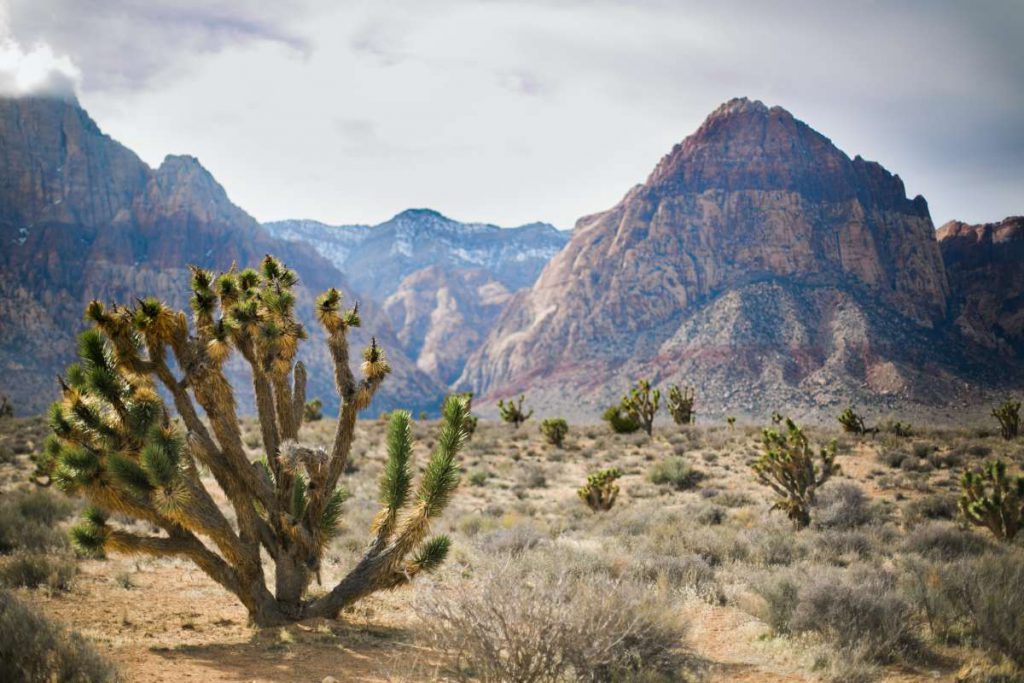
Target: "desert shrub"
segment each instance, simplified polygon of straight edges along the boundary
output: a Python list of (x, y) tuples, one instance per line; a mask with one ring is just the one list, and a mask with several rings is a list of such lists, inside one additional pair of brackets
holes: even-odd
[(852, 652), (874, 662), (894, 661), (919, 649), (913, 609), (900, 593), (895, 576), (876, 570), (829, 571), (809, 573), (799, 590), (797, 605), (793, 611), (790, 626), (793, 632), (816, 632), (842, 650)]
[(905, 460), (909, 458), (910, 454), (901, 448), (882, 448), (878, 453), (877, 457), (880, 462), (891, 468), (900, 468)]
[(602, 420), (608, 423), (613, 432), (617, 434), (631, 434), (638, 431), (641, 425), (638, 419), (635, 419), (624, 410), (621, 405), (615, 405), (606, 409), (602, 415)]
[(790, 570), (786, 570), (768, 575), (754, 582), (751, 587), (754, 593), (762, 598), (763, 606), (756, 615), (770, 627), (774, 633), (781, 635), (787, 635), (791, 633), (791, 624), (794, 612), (798, 604), (799, 596), (799, 589), (802, 579), (800, 574)]
[(518, 524), (506, 529), (498, 529), (481, 535), (477, 545), (490, 556), (505, 555), (516, 556), (539, 545), (545, 538), (543, 531), (534, 524)]
[(478, 468), (470, 471), (467, 475), (467, 480), (470, 485), (479, 487), (485, 485), (488, 478), (489, 478), (489, 474), (486, 470)]
[(807, 554), (807, 549), (789, 528), (783, 528), (776, 525), (771, 525), (745, 530), (740, 537), (745, 541), (749, 550), (749, 560), (761, 566), (788, 566), (801, 559)]
[(941, 640), (974, 642), (998, 656), (1004, 656), (1020, 668), (1024, 668), (1024, 585), (1024, 554), (1013, 551), (986, 554), (952, 563), (910, 563), (908, 567), (908, 594), (925, 616), (933, 634)]
[(904, 517), (910, 523), (917, 523), (923, 520), (952, 520), (956, 517), (958, 509), (956, 498), (947, 494), (929, 494), (909, 501), (903, 508)]
[(543, 469), (539, 466), (535, 465), (531, 465), (521, 470), (517, 478), (518, 485), (528, 489), (545, 487), (547, 484), (546, 476)]
[(969, 556), (979, 555), (991, 549), (993, 545), (983, 537), (960, 528), (952, 524), (940, 522), (930, 522), (916, 527), (907, 534), (901, 547), (905, 552), (914, 553), (928, 558), (949, 561)]
[(87, 641), (76, 633), (67, 631), (42, 615), (7, 591), (0, 591), (0, 680), (9, 681), (72, 683), (97, 683), (117, 680), (115, 669), (99, 655)]
[(71, 503), (65, 498), (47, 491), (34, 491), (27, 493), (18, 493), (10, 494), (0, 501), (0, 554), (17, 550), (37, 552), (67, 547), (67, 537), (55, 525), (71, 513)]
[(25, 553), (12, 556), (0, 562), (0, 585), (10, 588), (24, 587), (31, 588), (45, 586), (54, 591), (69, 591), (76, 572), (76, 565), (73, 559), (66, 555)]
[(549, 418), (543, 420), (540, 426), (540, 430), (549, 443), (559, 448), (563, 446), (564, 440), (569, 430), (567, 421), (561, 418)]
[(870, 535), (859, 529), (828, 529), (814, 537), (814, 555), (820, 560), (832, 565), (844, 566), (854, 559), (864, 559), (870, 557), (874, 550), (874, 544)]
[(814, 523), (816, 527), (826, 529), (850, 529), (868, 524), (872, 521), (872, 510), (868, 500), (860, 487), (853, 482), (832, 482), (823, 487), (819, 492), (814, 505)]
[(883, 433), (890, 434), (897, 437), (909, 437), (913, 435), (913, 429), (911, 423), (904, 423), (896, 420), (888, 419), (878, 424), (878, 430)]
[(721, 604), (723, 600), (722, 592), (715, 575), (715, 568), (703, 558), (692, 554), (680, 556), (667, 556), (663, 555), (641, 558), (632, 563), (633, 576), (641, 582), (654, 583), (664, 583), (671, 587), (696, 596), (711, 604)]
[(684, 457), (677, 456), (671, 456), (654, 465), (649, 472), (648, 478), (652, 483), (657, 485), (668, 484), (678, 490), (685, 490), (695, 485), (700, 478), (700, 473), (695, 470)]
[(685, 631), (673, 610), (658, 595), (635, 582), (612, 579), (563, 559), (540, 561), (532, 554), (519, 561), (485, 571), (475, 581), (452, 592), (430, 591), (417, 601), (416, 610), (426, 626), (425, 633), (438, 646), (453, 654), (462, 673), (477, 680), (531, 682), (567, 680), (593, 681), (632, 680), (676, 680), (685, 658), (681, 648)]
[(706, 504), (699, 507), (695, 512), (693, 518), (700, 524), (711, 526), (722, 524), (725, 520), (727, 515), (726, 511), (723, 507), (713, 504), (708, 505)]
[(723, 491), (714, 496), (714, 502), (728, 508), (737, 508), (749, 506), (753, 504), (753, 500), (747, 495), (741, 492), (731, 491)]

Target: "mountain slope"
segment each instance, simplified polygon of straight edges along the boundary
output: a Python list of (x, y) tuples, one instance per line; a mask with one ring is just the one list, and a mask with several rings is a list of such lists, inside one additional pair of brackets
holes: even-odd
[(761, 414), (783, 405), (796, 412), (824, 414), (842, 402), (890, 399), (930, 405), (963, 394), (962, 373), (984, 373), (945, 325), (949, 285), (924, 198), (907, 199), (902, 181), (877, 164), (843, 154), (829, 140), (781, 108), (737, 98), (721, 106), (611, 210), (579, 219), (570, 242), (548, 265), (532, 288), (514, 296), (481, 349), (468, 360), (460, 385), (494, 396), (529, 388), (539, 407), (592, 417), (638, 376), (696, 384), (704, 412)]
[[(187, 308), (188, 264), (217, 269), (257, 264), (265, 253), (273, 253), (297, 270), (303, 280), (298, 302), (312, 336), (303, 353), (310, 368), (310, 396), (321, 396), (331, 410), (336, 404), (327, 354), (319, 329), (311, 319), (312, 296), (332, 285), (352, 291), (338, 270), (306, 245), (272, 238), (254, 219), (233, 204), (213, 177), (191, 156), (170, 156), (154, 171), (129, 150), (104, 134), (77, 102), (48, 98), (0, 98), (0, 244), (0, 376), (0, 391), (12, 396), (20, 413), (40, 411), (57, 394), (54, 378), (72, 358), (85, 304), (92, 299), (126, 302), (137, 296), (158, 295), (176, 307)], [(396, 372), (383, 387), (377, 407), (403, 406), (434, 410), (443, 388), (417, 369), (402, 353), (386, 320), (371, 303), (363, 308), (364, 327), (355, 343), (362, 345), (375, 333), (390, 353)], [(244, 405), (250, 405), (251, 383), (240, 364), (234, 365), (231, 377)]]
[(329, 226), (313, 221), (282, 221), (264, 224), (272, 234), (285, 239), (306, 242), (348, 274), (354, 287), (367, 296), (382, 300), (393, 294), (402, 280), (420, 269), (436, 266), (448, 269), (482, 269), (511, 291), (529, 287), (549, 260), (568, 240), (568, 234), (544, 223), (535, 223), (513, 228), (500, 228), (491, 224), (460, 223), (429, 209), (409, 209), (376, 226)]
[(1024, 216), (1007, 217), (998, 223), (971, 225), (956, 221), (949, 222), (938, 230), (937, 235), (952, 289), (953, 316), (958, 327), (968, 336), (984, 346), (998, 349), (1003, 354), (1024, 357)]

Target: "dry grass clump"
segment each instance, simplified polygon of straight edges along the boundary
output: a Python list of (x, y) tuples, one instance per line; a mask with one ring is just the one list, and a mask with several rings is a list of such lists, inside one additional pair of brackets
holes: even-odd
[(7, 591), (0, 591), (0, 681), (57, 681), (61, 683), (98, 683), (117, 680), (116, 670), (98, 654), (88, 642), (76, 633), (67, 631), (43, 616)]
[(428, 639), (453, 657), (453, 674), (464, 680), (535, 682), (572, 680), (585, 681), (624, 680), (683, 681), (686, 658), (683, 648), (684, 626), (664, 596), (635, 580), (611, 578), (588, 563), (577, 562), (562, 553), (531, 552), (514, 561), (487, 567), (466, 584), (427, 592), (415, 605)]

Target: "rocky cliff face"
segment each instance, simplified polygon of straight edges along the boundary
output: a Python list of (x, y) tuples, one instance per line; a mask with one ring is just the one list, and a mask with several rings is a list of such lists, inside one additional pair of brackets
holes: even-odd
[(548, 260), (564, 246), (570, 235), (547, 224), (536, 223), (514, 228), (500, 228), (494, 225), (460, 223), (429, 209), (410, 209), (377, 226), (330, 226), (313, 221), (284, 221), (265, 224), (274, 236), (310, 245), (342, 271), (365, 297), (384, 302), (383, 308), (403, 345), (402, 349), (425, 373), (447, 386), (459, 377), (469, 354), (481, 344), (511, 292), (531, 286)]
[(479, 347), (511, 295), (507, 288), (482, 269), (465, 269), (449, 270), (437, 265), (418, 270), (404, 279), (396, 291), (383, 302), (383, 310), (395, 327), (398, 339), (409, 356), (416, 359), (417, 367), (446, 386), (457, 380), (470, 354)]
[(491, 224), (460, 223), (429, 209), (410, 209), (377, 226), (329, 226), (313, 221), (284, 221), (265, 224), (272, 234), (281, 238), (308, 243), (348, 276), (356, 289), (380, 301), (394, 293), (402, 280), (420, 269), (437, 266), (447, 270), (482, 269), (511, 291), (529, 287), (546, 264), (568, 241), (569, 235), (545, 223), (535, 223), (513, 228), (500, 228)]
[[(55, 376), (73, 359), (76, 333), (83, 327), (82, 312), (88, 300), (129, 301), (134, 297), (157, 294), (176, 307), (187, 307), (188, 264), (226, 270), (232, 263), (255, 266), (266, 252), (280, 256), (301, 275), (300, 309), (310, 313), (313, 294), (333, 285), (352, 290), (338, 271), (307, 245), (272, 238), (256, 221), (232, 203), (214, 178), (193, 157), (169, 157), (154, 171), (130, 151), (103, 134), (76, 102), (44, 98), (0, 99), (0, 244), (0, 390), (13, 398), (20, 413), (40, 411), (56, 396)], [(368, 301), (358, 344), (368, 342), (371, 333), (382, 339), (393, 360), (395, 373), (382, 390), (379, 407), (399, 406), (434, 410), (443, 388), (419, 370), (402, 352), (385, 317)], [(305, 352), (310, 371), (310, 396), (321, 396), (331, 409), (335, 400), (328, 357), (316, 324), (307, 319), (312, 338)], [(240, 364), (233, 369), (232, 379), (244, 402), (252, 386)]]
[[(637, 376), (696, 384), (706, 411), (760, 414), (785, 405), (796, 411), (823, 411), (840, 402), (889, 398), (926, 402), (959, 393), (958, 368), (945, 361), (956, 342), (942, 329), (950, 289), (924, 198), (907, 199), (902, 181), (875, 163), (846, 156), (827, 139), (784, 110), (739, 98), (723, 105), (658, 164), (645, 183), (632, 189), (614, 209), (580, 219), (569, 244), (552, 260), (531, 289), (516, 296), (499, 319), (483, 347), (471, 357), (460, 381), (463, 386), (494, 395), (529, 387), (538, 400), (569, 412), (593, 412), (617, 395)], [(918, 381), (922, 366), (934, 368), (924, 385)]]
[(1024, 358), (1024, 216), (1008, 217), (999, 223), (972, 225), (954, 221), (941, 226), (937, 235), (952, 289), (951, 314), (958, 328), (973, 340), (1002, 354)]

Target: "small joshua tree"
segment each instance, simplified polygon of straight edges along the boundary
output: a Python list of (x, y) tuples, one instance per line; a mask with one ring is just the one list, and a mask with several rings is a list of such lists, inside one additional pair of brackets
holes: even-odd
[(615, 482), (621, 475), (621, 471), (617, 468), (613, 467), (601, 470), (589, 476), (586, 484), (577, 491), (578, 495), (592, 511), (597, 512), (610, 510), (614, 503), (619, 492), (619, 487)]
[(695, 400), (695, 391), (693, 387), (685, 387), (681, 389), (678, 385), (670, 385), (667, 397), (667, 409), (672, 416), (674, 421), (678, 425), (685, 425), (692, 424), (695, 420), (694, 406)]
[(772, 411), (770, 418), (772, 424), (777, 425), (781, 425), (785, 419), (783, 415), (777, 411)]
[(958, 502), (963, 517), (971, 524), (989, 529), (998, 540), (1004, 542), (1011, 542), (1024, 524), (1024, 476), (1007, 477), (1005, 462), (997, 461), (989, 462), (981, 471), (964, 471), (961, 480), (962, 492)]
[(323, 418), (322, 411), (323, 402), (319, 399), (313, 399), (305, 403), (303, 414), (303, 420), (306, 422), (312, 422), (321, 420)]
[(13, 406), (6, 395), (0, 395), (0, 418), (9, 417), (13, 417)]
[(542, 421), (540, 426), (540, 430), (550, 444), (560, 448), (563, 446), (564, 441), (569, 429), (567, 421), (561, 418), (549, 418)]
[(526, 396), (521, 394), (517, 402), (511, 398), (507, 403), (503, 400), (499, 399), (498, 404), (499, 412), (501, 419), (517, 428), (526, 421), (534, 414), (532, 409), (524, 413), (523, 404)]
[(649, 381), (641, 378), (637, 383), (623, 399), (621, 403), (623, 410), (645, 430), (648, 436), (652, 435), (653, 423), (660, 401), (660, 390), (651, 388)]
[(1002, 437), (1007, 440), (1011, 440), (1017, 437), (1020, 431), (1020, 417), (1021, 401), (1008, 400), (993, 410), (992, 415), (999, 421)]
[[(428, 537), (431, 522), (443, 511), (459, 480), (456, 457), (465, 440), (466, 401), (447, 399), (436, 447), (413, 494), (409, 414), (393, 411), (388, 426), (388, 458), (380, 488), (381, 509), (375, 520), (367, 550), (341, 582), (320, 597), (305, 597), (312, 578), (319, 576), (322, 555), (339, 528), (345, 492), (339, 481), (348, 461), (358, 412), (366, 408), (391, 369), (375, 340), (363, 351), (360, 380), (350, 370), (348, 332), (360, 322), (357, 308), (341, 310), (341, 293), (331, 288), (316, 301), (316, 317), (325, 330), (341, 404), (331, 450), (306, 448), (296, 441), (305, 403), (306, 370), (295, 358), (305, 331), (294, 315), (296, 274), (268, 255), (261, 269), (219, 274), (192, 268), (192, 321), (152, 297), (130, 307), (89, 304), (86, 318), (94, 324), (79, 340), (80, 363), (70, 366), (61, 382), (63, 396), (49, 411), (54, 434), (37, 463), (41, 475), (65, 491), (83, 494), (91, 504), (71, 538), (82, 551), (172, 556), (190, 560), (243, 603), (254, 623), (263, 626), (316, 617), (330, 617), (373, 592), (397, 588), (443, 562), (451, 542), (444, 536)], [(222, 368), (231, 354), (236, 352), (251, 368), (265, 459), (255, 463), (247, 460), (232, 388)], [(209, 470), (231, 507), (234, 521), (217, 505), (200, 473), (200, 464)], [(144, 528), (161, 530), (151, 535), (113, 522), (108, 512), (144, 522)], [(268, 588), (261, 554), (273, 561), (275, 584)], [(160, 386), (171, 399), (178, 416), (173, 421), (157, 390)]]
[(852, 407), (847, 407), (837, 418), (842, 427), (845, 432), (860, 435), (864, 435), (867, 431), (863, 417), (856, 413)]
[(786, 418), (784, 433), (771, 427), (762, 431), (762, 453), (751, 467), (761, 483), (770, 487), (777, 494), (771, 510), (779, 509), (784, 511), (797, 529), (807, 527), (810, 522), (810, 510), (815, 498), (816, 490), (839, 469), (835, 463), (836, 447), (834, 442), (819, 450), (820, 467), (815, 465), (814, 452), (802, 430), (791, 420)]
[(727, 423), (731, 429), (734, 427), (736, 422), (736, 417), (734, 416), (727, 416), (726, 419)]
[(608, 423), (613, 432), (619, 434), (626, 434), (633, 433), (639, 430), (641, 426), (640, 422), (627, 413), (621, 405), (612, 406), (605, 410), (602, 416), (603, 420)]

